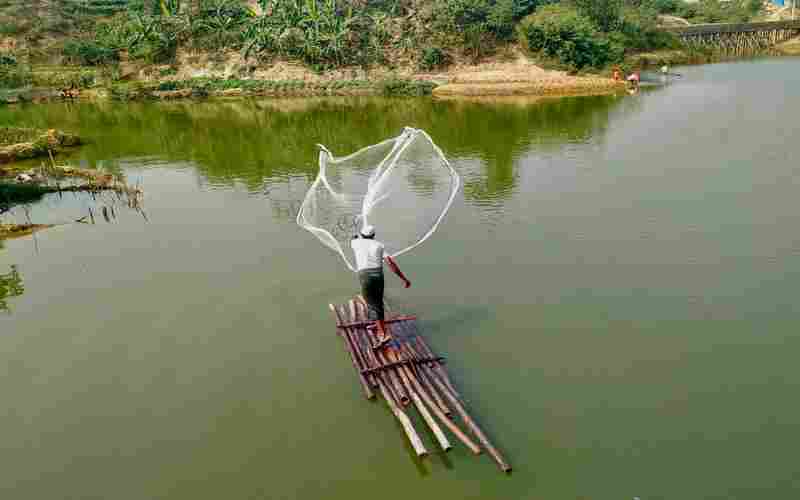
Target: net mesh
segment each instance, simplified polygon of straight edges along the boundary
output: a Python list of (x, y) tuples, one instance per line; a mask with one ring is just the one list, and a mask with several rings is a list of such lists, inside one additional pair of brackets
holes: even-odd
[(336, 158), (324, 146), (320, 146), (319, 173), (306, 195), (297, 217), (298, 224), (312, 233), (325, 245), (338, 253), (350, 270), (356, 270), (349, 241), (366, 225), (375, 226), (376, 238), (384, 244), (386, 255), (396, 257), (416, 248), (433, 234), (451, 206), (460, 185), (460, 178), (440, 149), (423, 130), (405, 128), (400, 136), (362, 149), (346, 157)]

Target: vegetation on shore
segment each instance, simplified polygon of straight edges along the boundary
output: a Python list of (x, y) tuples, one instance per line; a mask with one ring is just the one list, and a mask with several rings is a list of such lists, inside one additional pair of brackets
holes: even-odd
[[(17, 266), (12, 265), (7, 273), (0, 273), (0, 313), (10, 313), (10, 308), (8, 299), (22, 295), (25, 290), (23, 280), (18, 270)], [(0, 248), (2, 248), (2, 239), (0, 239)], [(0, 224), (0, 231), (2, 231), (2, 227)]]
[[(80, 144), (80, 138), (76, 135), (56, 130), (42, 130), (29, 128), (9, 127), (0, 127), (0, 165), (26, 159), (41, 157), (46, 157), (49, 153), (57, 151), (61, 148), (75, 146)], [(4, 173), (0, 166), (0, 174)]]
[[(342, 68), (415, 68), (419, 71), (437, 71), (456, 61), (478, 61), (511, 44), (521, 46), (541, 64), (571, 71), (596, 71), (619, 64), (642, 52), (678, 49), (675, 37), (657, 29), (658, 14), (680, 15), (694, 22), (744, 21), (757, 14), (760, 0), (703, 0), (690, 4), (682, 0), (63, 0), (1, 0), (0, 5), (0, 31), (14, 43), (5, 43), (0, 51), (0, 101), (13, 102), (20, 94), (7, 98), (1, 90), (28, 86), (79, 89), (109, 89), (112, 97), (183, 91), (180, 95), (214, 95), (236, 89), (255, 95), (351, 94), (358, 93), (416, 95), (429, 93), (434, 84), (390, 77), (384, 82), (365, 83), (356, 79), (341, 79), (323, 84), (258, 78), (255, 70), (277, 60), (298, 61), (317, 73)], [(234, 61), (223, 79), (179, 74), (185, 53), (209, 53), (218, 64)], [(163, 68), (139, 88), (129, 82), (139, 78), (131, 69), (150, 65)], [(37, 68), (55, 64), (56, 70), (44, 71)]]
[(272, 80), (227, 78), (213, 78), (199, 77), (185, 80), (170, 80), (149, 83), (139, 82), (113, 84), (110, 89), (110, 98), (117, 100), (164, 99), (215, 96), (219, 97), (262, 96), (279, 97), (283, 96), (358, 95), (410, 96), (421, 96), (430, 94), (435, 85), (430, 82), (393, 78), (379, 81), (359, 80), (335, 80), (315, 82), (300, 80)]

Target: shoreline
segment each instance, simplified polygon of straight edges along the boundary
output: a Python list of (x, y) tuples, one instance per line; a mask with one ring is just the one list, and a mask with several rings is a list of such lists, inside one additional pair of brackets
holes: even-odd
[[(215, 72), (203, 67), (181, 65), (179, 70), (166, 77), (155, 77), (167, 71), (164, 67), (154, 66), (142, 67), (132, 73), (139, 78), (108, 84), (96, 84), (87, 88), (64, 91), (52, 86), (32, 87), (5, 91), (0, 96), (0, 105), (10, 105), (27, 102), (39, 103), (59, 101), (144, 101), (267, 97), (274, 98), (353, 97), (361, 96), (458, 98), (495, 97), (568, 97), (617, 94), (626, 91), (625, 83), (610, 78), (610, 67), (595, 73), (577, 75), (543, 67), (515, 48), (492, 58), (473, 64), (456, 64), (437, 72), (420, 72), (408, 67), (392, 71), (382, 68), (371, 69), (348, 68), (321, 73), (316, 73), (300, 64), (280, 61), (268, 67), (255, 70), (240, 78), (229, 72)], [(675, 49), (629, 55), (620, 67), (626, 72), (668, 65), (697, 65), (748, 59), (744, 57), (726, 57), (718, 53)], [(778, 57), (800, 55), (800, 37), (778, 44), (767, 56)]]
[(123, 69), (124, 78), (114, 81), (103, 80), (96, 76), (90, 85), (79, 89), (60, 89), (50, 83), (53, 74), (60, 72), (98, 72), (98, 68), (34, 68), (34, 73), (42, 74), (40, 86), (0, 93), (0, 104), (15, 104), (21, 102), (37, 102), (83, 100), (117, 100), (121, 101), (245, 97), (383, 96), (390, 97), (502, 95), (557, 96), (592, 95), (600, 93), (614, 93), (625, 88), (602, 72), (591, 75), (571, 75), (564, 71), (543, 68), (518, 48), (511, 47), (477, 63), (457, 62), (438, 70), (423, 71), (413, 66), (361, 68), (344, 68), (318, 73), (297, 62), (279, 61), (263, 67), (245, 67), (232, 64), (219, 69), (205, 61), (194, 63), (191, 53), (179, 54), (176, 64), (142, 66), (126, 63)]

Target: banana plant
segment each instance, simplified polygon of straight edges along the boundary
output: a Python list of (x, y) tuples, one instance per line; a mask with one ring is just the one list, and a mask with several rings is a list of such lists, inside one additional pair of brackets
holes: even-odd
[(180, 0), (159, 0), (159, 4), (161, 11), (162, 15), (167, 17), (171, 16), (176, 15), (180, 12)]

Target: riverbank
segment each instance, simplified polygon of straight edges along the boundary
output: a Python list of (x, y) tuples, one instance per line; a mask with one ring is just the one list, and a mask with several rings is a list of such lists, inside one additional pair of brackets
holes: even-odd
[(800, 36), (791, 40), (782, 43), (776, 46), (776, 50), (779, 54), (783, 55), (792, 56), (800, 56)]
[[(0, 144), (5, 144), (0, 150), (0, 165), (0, 215), (13, 214), (15, 207), (28, 205), (41, 201), (47, 194), (80, 193), (90, 193), (95, 206), (95, 212), (90, 207), (87, 215), (71, 222), (95, 222), (95, 213), (108, 221), (115, 217), (115, 206), (123, 206), (141, 211), (142, 192), (140, 188), (128, 186), (122, 178), (99, 170), (78, 168), (68, 165), (56, 165), (54, 155), (65, 148), (79, 145), (81, 141), (77, 135), (54, 129), (44, 130), (30, 128), (0, 127)], [(4, 223), (0, 218), (0, 240), (26, 236), (49, 227), (53, 224), (36, 224), (28, 220), (22, 223)], [(17, 163), (21, 160), (38, 157), (47, 157), (38, 167)], [(113, 196), (103, 197), (102, 193), (113, 193)]]
[(2, 127), (0, 131), (0, 177), (11, 173), (13, 169), (9, 167), (3, 167), (3, 164), (40, 157), (47, 157), (49, 153), (56, 152), (61, 149), (80, 145), (81, 141), (79, 136), (66, 132), (53, 129), (47, 130), (13, 127)]
[[(564, 71), (545, 69), (514, 45), (476, 63), (468, 60), (453, 62), (442, 70), (422, 71), (411, 63), (391, 68), (342, 68), (319, 73), (298, 62), (278, 61), (265, 66), (247, 67), (236, 54), (226, 55), (223, 66), (185, 53), (172, 65), (137, 66), (132, 64), (123, 67), (124, 80), (110, 81), (91, 75), (92, 68), (83, 68), (75, 73), (84, 75), (83, 80), (89, 84), (66, 93), (58, 87), (45, 85), (52, 80), (48, 75), (37, 79), (44, 84), (0, 96), (0, 103), (39, 102), (68, 99), (133, 101), (138, 100), (167, 100), (193, 98), (354, 96), (467, 96), (482, 95), (486, 96), (509, 95), (554, 96), (590, 95), (620, 91), (625, 87), (602, 74), (576, 76)], [(40, 71), (51, 75), (54, 69), (47, 67)]]
[[(224, 66), (184, 54), (174, 65), (125, 66), (125, 80), (109, 81), (87, 73), (95, 70), (90, 68), (72, 69), (91, 84), (72, 90), (67, 97), (62, 89), (52, 86), (39, 86), (5, 92), (0, 97), (0, 104), (70, 100), (118, 100), (122, 101), (252, 97), (397, 96), (472, 97), (515, 96), (568, 96), (614, 94), (624, 90), (624, 83), (610, 79), (610, 67), (591, 73), (574, 74), (556, 69), (550, 69), (515, 45), (511, 45), (494, 55), (475, 63), (468, 60), (454, 62), (445, 68), (433, 71), (421, 71), (411, 64), (390, 68), (342, 68), (319, 73), (298, 62), (280, 61), (257, 67), (248, 67), (234, 54), (227, 58)], [(619, 67), (625, 72), (656, 67), (713, 63), (733, 59), (717, 52), (683, 49), (669, 49), (629, 55)], [(800, 38), (776, 46), (775, 53), (788, 55), (800, 54)], [(52, 79), (44, 77), (39, 80), (45, 84)], [(48, 67), (43, 70), (50, 74), (54, 70)]]

